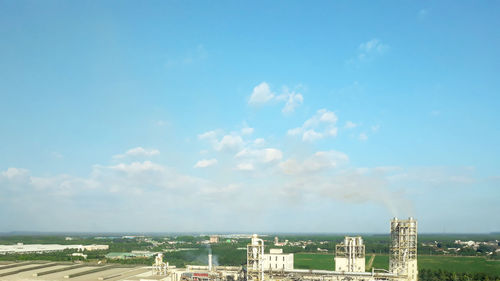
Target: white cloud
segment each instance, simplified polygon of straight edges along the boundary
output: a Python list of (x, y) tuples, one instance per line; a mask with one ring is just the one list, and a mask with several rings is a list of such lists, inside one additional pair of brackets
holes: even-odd
[(287, 132), (288, 135), (292, 136), (296, 136), (302, 134), (303, 130), (302, 126), (297, 128), (289, 129)]
[(252, 163), (239, 163), (237, 166), (237, 170), (246, 171), (253, 171), (254, 169), (254, 167)]
[[(214, 150), (218, 151), (227, 152), (233, 152), (241, 150), (244, 146), (245, 142), (239, 132), (233, 132), (230, 134), (226, 134), (222, 136), (219, 141), (218, 134), (214, 129), (198, 135), (198, 139), (203, 140), (208, 140), (212, 146)], [(248, 134), (253, 133), (253, 128), (244, 127), (241, 131), (242, 134)]]
[(348, 121), (346, 122), (344, 127), (347, 129), (351, 129), (357, 127), (357, 124), (351, 121)]
[(263, 104), (268, 102), (272, 100), (275, 96), (275, 94), (271, 91), (269, 86), (266, 82), (262, 82), (253, 89), (249, 102), (251, 104)]
[(217, 159), (213, 158), (214, 159), (203, 159), (198, 161), (194, 166), (194, 168), (205, 168), (217, 164)]
[(338, 128), (334, 127), (335, 128), (331, 128), (326, 131), (326, 134), (329, 136), (336, 137), (338, 132)]
[(198, 139), (202, 140), (209, 139), (209, 140), (212, 139), (216, 138), (217, 134), (216, 131), (212, 130), (213, 131), (208, 131), (204, 133), (198, 135)]
[(280, 167), (283, 173), (290, 175), (297, 175), (307, 173), (316, 172), (330, 168), (335, 168), (340, 165), (348, 162), (349, 160), (348, 156), (341, 152), (332, 150), (330, 151), (319, 151), (315, 153), (301, 162), (293, 158), (288, 159), (280, 163)]
[(284, 87), (282, 94), (277, 95), (271, 91), (269, 84), (265, 82), (262, 82), (254, 88), (250, 97), (248, 103), (252, 105), (260, 105), (271, 102), (275, 101), (280, 102), (285, 102), (285, 105), (282, 110), (283, 113), (290, 113), (294, 111), (297, 107), (303, 103), (303, 96), (301, 93), (297, 93), (293, 91), (290, 92), (287, 87)]
[(368, 140), (368, 136), (364, 133), (360, 133), (358, 139), (362, 141), (364, 141)]
[(263, 146), (265, 144), (265, 140), (262, 138), (258, 138), (253, 141), (253, 142), (255, 146), (260, 147), (258, 146)]
[(304, 132), (302, 138), (303, 141), (313, 142), (316, 140), (322, 139), (323, 138), (323, 134), (317, 132), (312, 129), (311, 129)]
[(382, 53), (388, 49), (389, 47), (388, 45), (381, 43), (382, 42), (378, 39), (373, 39), (371, 40), (360, 44), (359, 49), (361, 52), (366, 53)]
[(254, 128), (246, 127), (242, 129), (241, 132), (244, 135), (250, 135), (254, 132)]
[(289, 113), (294, 112), (295, 108), (302, 104), (303, 100), (303, 96), (299, 93), (291, 92), (286, 91), (285, 93), (277, 97), (278, 100), (282, 100), (286, 101), (284, 108), (282, 110), (283, 113)]
[(129, 150), (124, 153), (126, 154), (120, 154), (113, 156), (113, 158), (118, 159), (124, 158), (128, 156), (129, 157), (147, 157), (154, 156), (160, 154), (160, 151), (156, 149), (146, 149), (141, 147), (137, 147), (135, 148), (129, 149)]
[(244, 146), (244, 142), (241, 136), (235, 135), (225, 135), (220, 141), (216, 142), (215, 147), (216, 151), (236, 151), (240, 149)]
[(371, 126), (372, 133), (373, 132), (378, 132), (379, 128), (380, 130), (380, 125), (375, 125)]
[(328, 111), (325, 109), (321, 110), (320, 109), (321, 114), (320, 121), (330, 123), (336, 123), (338, 119), (335, 113)]
[[(372, 59), (377, 56), (379, 56), (383, 54), (389, 50), (389, 45), (382, 43), (380, 39), (375, 38), (360, 44), (358, 48), (358, 53), (357, 60), (361, 62), (364, 61), (368, 61)], [(351, 60), (348, 62), (352, 63), (356, 60)]]
[(301, 127), (290, 129), (287, 132), (288, 135), (293, 136), (297, 136), (302, 135), (302, 141), (313, 142), (320, 139), (326, 137), (333, 137), (337, 136), (338, 128), (337, 130), (336, 123), (338, 120), (338, 118), (334, 112), (325, 109), (321, 109), (316, 112), (316, 114), (309, 119), (305, 121)]
[(156, 171), (156, 172), (161, 171), (163, 170), (163, 166), (154, 163), (150, 161), (146, 161), (142, 162), (135, 162), (128, 164), (122, 163), (112, 166), (106, 167), (109, 169), (127, 173), (130, 174), (134, 174), (138, 173)]
[(13, 179), (15, 178), (22, 177), (26, 176), (29, 172), (28, 170), (11, 167), (6, 170), (1, 172), (1, 175), (9, 179)]
[(238, 158), (249, 158), (252, 160), (263, 163), (267, 163), (279, 160), (281, 160), (283, 156), (283, 153), (279, 150), (274, 148), (258, 149), (250, 149), (246, 148), (237, 153), (235, 157)]

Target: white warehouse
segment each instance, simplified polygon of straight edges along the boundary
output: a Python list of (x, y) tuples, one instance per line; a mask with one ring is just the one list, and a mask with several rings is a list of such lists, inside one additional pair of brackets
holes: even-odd
[(271, 271), (292, 270), (294, 267), (294, 254), (284, 254), (282, 249), (270, 249), (270, 254), (264, 254), (263, 261), (263, 269), (266, 271)]
[(18, 243), (15, 245), (0, 245), (0, 254), (8, 254), (21, 253), (19, 254), (28, 253), (41, 253), (62, 251), (70, 249), (79, 251), (83, 251), (108, 250), (110, 246), (106, 245), (71, 245), (49, 244), (28, 244)]

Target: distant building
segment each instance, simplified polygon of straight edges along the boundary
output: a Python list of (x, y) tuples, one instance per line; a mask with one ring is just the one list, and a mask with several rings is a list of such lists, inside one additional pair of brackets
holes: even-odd
[(264, 254), (263, 261), (263, 269), (266, 271), (292, 270), (294, 267), (294, 254), (284, 254), (282, 249), (270, 249), (270, 254)]
[(215, 235), (211, 235), (213, 236), (210, 236), (210, 241), (211, 245), (213, 243), (219, 243), (219, 236)]
[(105, 255), (106, 258), (109, 259), (119, 259), (138, 258), (147, 258), (151, 257), (155, 255), (156, 254), (148, 251), (133, 251), (131, 252), (112, 252)]
[(71, 245), (49, 244), (28, 244), (18, 243), (15, 245), (0, 245), (0, 254), (21, 253), (41, 253), (62, 251), (70, 249), (80, 251), (108, 250), (110, 246), (106, 245)]
[(285, 246), (288, 242), (288, 240), (284, 240), (286, 241), (280, 243), (278, 237), (275, 237), (274, 240), (274, 245), (277, 246)]

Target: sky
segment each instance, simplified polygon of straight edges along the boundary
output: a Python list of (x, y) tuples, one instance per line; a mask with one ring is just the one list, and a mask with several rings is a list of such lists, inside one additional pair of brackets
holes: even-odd
[(18, 231), (153, 232), (271, 232), (388, 233), (390, 218), (417, 218), (420, 232), (464, 232), (479, 233), (500, 231), (500, 125), (500, 22), (498, 1), (74, 1), (0, 1), (0, 215), (0, 232)]

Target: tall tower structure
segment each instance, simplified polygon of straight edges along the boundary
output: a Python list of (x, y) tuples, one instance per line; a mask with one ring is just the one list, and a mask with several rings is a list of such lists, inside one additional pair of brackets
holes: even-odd
[(167, 263), (163, 262), (163, 255), (164, 254), (160, 253), (155, 257), (155, 262), (152, 266), (152, 275), (167, 275), (168, 271), (168, 261)]
[(390, 249), (389, 272), (401, 275), (406, 275), (408, 281), (417, 281), (418, 276), (417, 257), (417, 221), (411, 217), (406, 220), (399, 220), (395, 218), (391, 220), (391, 240)]
[(261, 239), (259, 239), (257, 234), (253, 234), (251, 239), (251, 243), (247, 245), (247, 280), (258, 281), (264, 281), (264, 269), (263, 265), (264, 253), (264, 241)]
[(335, 262), (335, 271), (354, 272), (365, 272), (365, 245), (363, 244), (363, 240), (361, 236), (353, 237), (348, 237), (346, 236), (343, 242), (336, 245)]

